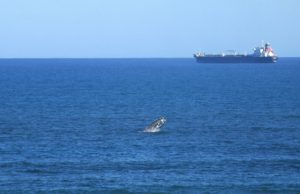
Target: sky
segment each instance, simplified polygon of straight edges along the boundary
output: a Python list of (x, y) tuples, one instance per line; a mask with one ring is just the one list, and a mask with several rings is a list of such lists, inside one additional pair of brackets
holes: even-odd
[(277, 55), (286, 57), (300, 56), (300, 0), (180, 0), (0, 0), (0, 58), (117, 58), (190, 57), (197, 51), (204, 51), (208, 53), (216, 53), (226, 50), (232, 49), (242, 52), (252, 52), (253, 47), (261, 45), (262, 41), (270, 42)]

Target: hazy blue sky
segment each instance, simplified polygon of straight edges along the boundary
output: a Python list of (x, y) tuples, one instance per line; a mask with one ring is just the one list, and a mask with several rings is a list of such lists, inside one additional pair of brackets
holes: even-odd
[(229, 49), (235, 49), (242, 52), (249, 51), (255, 46), (261, 44), (261, 40), (269, 41), (280, 56), (300, 56), (300, 0), (294, 0), (155, 0), (0, 0), (0, 57), (191, 57), (193, 53), (198, 50), (209, 52), (217, 52)]

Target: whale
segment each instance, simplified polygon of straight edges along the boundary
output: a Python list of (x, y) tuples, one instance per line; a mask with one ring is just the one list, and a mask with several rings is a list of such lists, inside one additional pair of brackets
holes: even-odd
[(154, 121), (148, 126), (144, 129), (144, 132), (159, 132), (161, 127), (165, 124), (167, 120), (165, 119), (167, 118), (161, 117), (160, 118)]

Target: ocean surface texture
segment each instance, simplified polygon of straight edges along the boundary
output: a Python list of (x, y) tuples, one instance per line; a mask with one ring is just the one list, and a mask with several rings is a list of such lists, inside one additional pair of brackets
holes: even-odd
[[(192, 59), (0, 59), (0, 193), (46, 192), (87, 193), (260, 193), (300, 193), (300, 58), (282, 58), (275, 64), (198, 64)], [(152, 133), (142, 132), (153, 121), (162, 116), (167, 117), (167, 122), (160, 132)]]

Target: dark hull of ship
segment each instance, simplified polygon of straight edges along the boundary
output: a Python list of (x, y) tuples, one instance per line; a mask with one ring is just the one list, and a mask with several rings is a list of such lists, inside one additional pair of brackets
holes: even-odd
[(199, 63), (274, 63), (277, 61), (277, 57), (263, 57), (245, 56), (211, 56), (213, 57), (207, 56), (202, 56), (200, 57), (195, 57)]

